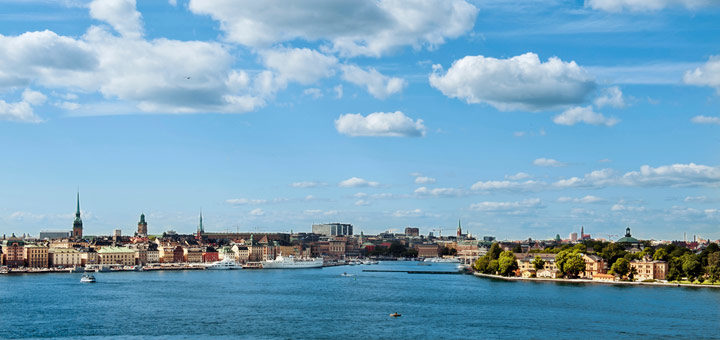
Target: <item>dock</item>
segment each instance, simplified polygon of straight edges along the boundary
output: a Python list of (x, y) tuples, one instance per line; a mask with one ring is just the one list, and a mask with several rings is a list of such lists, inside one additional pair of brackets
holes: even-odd
[(450, 275), (459, 275), (463, 273), (459, 271), (430, 271), (408, 270), (382, 270), (368, 269), (364, 269), (363, 272), (395, 272), (399, 273), (418, 274), (438, 274), (443, 275), (441, 274)]

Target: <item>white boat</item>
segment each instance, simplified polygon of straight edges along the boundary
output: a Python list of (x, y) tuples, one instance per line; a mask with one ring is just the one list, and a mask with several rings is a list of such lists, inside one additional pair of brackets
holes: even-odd
[(242, 266), (238, 263), (231, 257), (227, 256), (223, 260), (210, 263), (204, 267), (208, 270), (229, 270), (242, 269)]
[(290, 269), (313, 268), (319, 268), (323, 266), (323, 258), (299, 259), (291, 255), (286, 257), (279, 255), (273, 260), (262, 261), (263, 269)]
[(80, 282), (85, 283), (95, 283), (96, 281), (95, 277), (92, 275), (86, 274), (82, 276)]
[(424, 259), (424, 262), (439, 263), (458, 263), (461, 261), (457, 258), (445, 258), (435, 257), (433, 258), (428, 258)]
[(356, 276), (354, 274), (350, 274), (346, 272), (345, 272), (340, 275), (343, 277), (352, 277)]

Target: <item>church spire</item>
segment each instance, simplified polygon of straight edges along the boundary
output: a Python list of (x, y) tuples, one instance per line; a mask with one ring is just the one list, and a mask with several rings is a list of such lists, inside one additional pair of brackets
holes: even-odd
[(79, 194), (79, 190), (77, 193), (77, 203), (76, 214), (75, 212), (76, 219), (80, 219), (80, 207)]
[(199, 219), (198, 232), (203, 233), (204, 231), (203, 224), (202, 209), (200, 212)]
[(457, 237), (461, 237), (462, 233), (461, 222), (460, 218), (458, 221), (457, 236)]
[(81, 219), (80, 205), (79, 196), (79, 191), (78, 189), (77, 195), (76, 208), (75, 219), (73, 223), (72, 236), (76, 239), (81, 239), (82, 235), (83, 223)]

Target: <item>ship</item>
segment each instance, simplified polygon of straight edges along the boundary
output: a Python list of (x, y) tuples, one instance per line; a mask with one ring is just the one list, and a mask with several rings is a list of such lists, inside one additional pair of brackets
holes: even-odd
[(302, 259), (296, 258), (291, 255), (286, 257), (279, 255), (273, 260), (268, 260), (262, 261), (263, 269), (291, 269), (314, 268), (319, 268), (323, 266), (323, 259), (321, 258)]
[(437, 263), (458, 263), (461, 261), (457, 258), (453, 257), (447, 257), (443, 258), (437, 257), (433, 257), (435, 258), (426, 258), (425, 257), (424, 262)]
[(205, 266), (205, 269), (210, 270), (227, 270), (242, 269), (243, 267), (235, 261), (232, 257), (226, 256), (223, 260), (210, 263)]

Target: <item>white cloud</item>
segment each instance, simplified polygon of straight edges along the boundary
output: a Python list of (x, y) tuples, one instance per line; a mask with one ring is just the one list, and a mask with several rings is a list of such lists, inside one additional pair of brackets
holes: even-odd
[(370, 202), (366, 200), (360, 199), (361, 200), (357, 200), (354, 204), (356, 206), (366, 206), (370, 204)]
[(599, 197), (589, 195), (586, 196), (577, 198), (567, 197), (562, 197), (558, 198), (558, 202), (565, 203), (571, 202), (574, 203), (581, 203), (586, 204), (593, 203), (597, 203), (605, 201), (605, 200)]
[(259, 208), (257, 208), (250, 211), (250, 214), (254, 216), (261, 216), (265, 215), (265, 212), (261, 209)]
[(341, 68), (343, 73), (342, 77), (344, 80), (359, 86), (364, 86), (371, 95), (379, 99), (384, 99), (396, 93), (399, 93), (408, 84), (405, 80), (401, 78), (385, 76), (372, 67), (367, 70), (365, 70), (355, 65), (343, 65)]
[(520, 201), (506, 202), (501, 202), (487, 201), (471, 204), (470, 208), (471, 210), (489, 212), (507, 211), (516, 210), (522, 210), (530, 208), (542, 208), (542, 201), (538, 198), (532, 198)]
[(372, 181), (368, 181), (362, 178), (356, 177), (352, 177), (341, 182), (337, 185), (340, 187), (375, 187), (379, 186), (379, 183), (377, 182)]
[(691, 117), (691, 122), (698, 124), (711, 124), (720, 125), (720, 117), (716, 117), (699, 115), (692, 118)]
[(18, 102), (10, 103), (0, 99), (0, 120), (31, 123), (39, 123), (44, 121), (34, 113), (33, 106), (42, 105), (47, 98), (45, 95), (39, 92), (27, 89), (22, 94), (22, 100)]
[(611, 211), (620, 212), (641, 212), (646, 210), (646, 208), (642, 206), (627, 205), (627, 201), (626, 203), (623, 199), (616, 204), (615, 204), (611, 207)]
[(280, 49), (263, 50), (260, 54), (263, 59), (264, 64), (278, 73), (279, 77), (289, 81), (292, 81), (307, 85), (315, 82), (320, 79), (332, 76), (337, 62), (337, 58), (325, 55), (317, 51), (306, 48), (284, 48)]
[(526, 179), (531, 177), (532, 176), (528, 174), (523, 172), (519, 172), (513, 175), (505, 175), (505, 178), (511, 180), (519, 180)]
[(707, 202), (708, 200), (706, 196), (688, 196), (684, 198), (684, 202)]
[(392, 215), (395, 217), (421, 217), (425, 215), (425, 213), (420, 209), (413, 209), (411, 210), (399, 210), (395, 211)]
[(360, 136), (402, 137), (421, 137), (425, 135), (426, 129), (421, 118), (414, 121), (399, 111), (386, 113), (382, 112), (372, 113), (366, 116), (359, 114), (345, 114), (340, 116), (335, 122), (335, 126), (338, 132), (347, 135), (355, 137)]
[(172, 6), (177, 6), (177, 0), (168, 0), (168, 3)]
[(261, 2), (249, 0), (223, 0), (213, 1), (191, 0), (188, 7), (193, 13), (209, 15), (220, 23), (220, 27), (226, 34), (227, 40), (253, 47), (267, 47), (277, 43), (299, 39), (311, 42), (329, 42), (328, 49), (346, 56), (366, 55), (379, 56), (402, 46), (411, 46), (418, 49), (424, 46), (431, 48), (444, 43), (446, 38), (455, 38), (464, 34), (472, 29), (478, 11), (474, 6), (462, 0), (450, 0), (402, 1), (390, 0), (368, 1), (350, 1), (320, 0), (298, 3), (279, 0), (266, 0)]
[(262, 204), (267, 203), (267, 200), (261, 199), (255, 199), (239, 198), (235, 198), (233, 199), (227, 199), (226, 202), (233, 205), (249, 205)]
[(341, 99), (343, 96), (343, 88), (342, 84), (333, 87), (333, 91), (334, 91), (336, 95), (336, 99)]
[(591, 106), (584, 107), (573, 107), (568, 109), (562, 113), (553, 117), (553, 122), (557, 124), (571, 126), (579, 123), (583, 123), (593, 125), (598, 125), (613, 126), (619, 122), (618, 118), (610, 117), (605, 117), (603, 114), (594, 112)]
[(90, 15), (95, 19), (107, 22), (119, 33), (124, 37), (133, 39), (142, 37), (143, 31), (141, 19), (141, 15), (136, 9), (136, 0), (94, 0), (89, 5)]
[(448, 197), (453, 197), (464, 196), (465, 194), (464, 190), (453, 188), (436, 188), (430, 189), (424, 186), (416, 189), (414, 193), (419, 196), (425, 196)]
[(685, 72), (683, 79), (685, 83), (692, 85), (714, 87), (720, 94), (720, 54), (715, 56), (711, 56), (707, 62), (701, 66), (689, 71)]
[(622, 108), (626, 106), (622, 91), (616, 86), (604, 89), (601, 96), (596, 98), (594, 102), (597, 107), (600, 108), (606, 106), (617, 108)]
[(713, 0), (585, 0), (585, 6), (597, 10), (601, 10), (609, 12), (614, 12), (631, 11), (635, 12), (646, 11), (656, 11), (671, 7), (684, 7), (688, 9), (695, 9), (711, 5), (715, 3)]
[(573, 177), (559, 180), (552, 185), (563, 188), (572, 187), (602, 187), (615, 185), (616, 186), (659, 186), (687, 187), (696, 186), (715, 187), (720, 186), (720, 166), (709, 166), (691, 163), (687, 164), (675, 164), (656, 167), (652, 167), (648, 165), (642, 165), (639, 171), (631, 171), (619, 176), (611, 169), (596, 170), (581, 177)]
[(527, 53), (507, 59), (499, 59), (481, 56), (467, 56), (454, 62), (446, 74), (440, 74), (442, 67), (436, 65), (429, 78), (430, 84), (447, 96), (464, 100), (469, 103), (487, 103), (500, 110), (538, 110), (580, 103), (593, 91), (596, 85), (592, 77), (573, 61), (565, 62), (554, 56), (543, 63), (535, 53)]
[(420, 176), (416, 177), (414, 182), (417, 184), (431, 184), (436, 182), (436, 179), (434, 178), (429, 177), (425, 176)]
[(326, 183), (315, 181), (301, 181), (299, 182), (293, 182), (290, 186), (297, 188), (310, 188), (324, 186), (326, 185)]
[(317, 88), (308, 88), (303, 91), (304, 94), (312, 97), (315, 99), (317, 99), (323, 96), (323, 93), (321, 89)]
[(490, 181), (478, 181), (471, 186), (471, 190), (482, 191), (507, 190), (520, 190), (520, 191), (537, 189), (544, 186), (546, 184), (544, 182), (529, 180), (521, 182), (519, 181), (512, 181), (508, 180), (498, 181), (488, 180)]
[(538, 158), (533, 161), (533, 164), (537, 166), (546, 167), (563, 167), (567, 165), (568, 164), (549, 158)]

